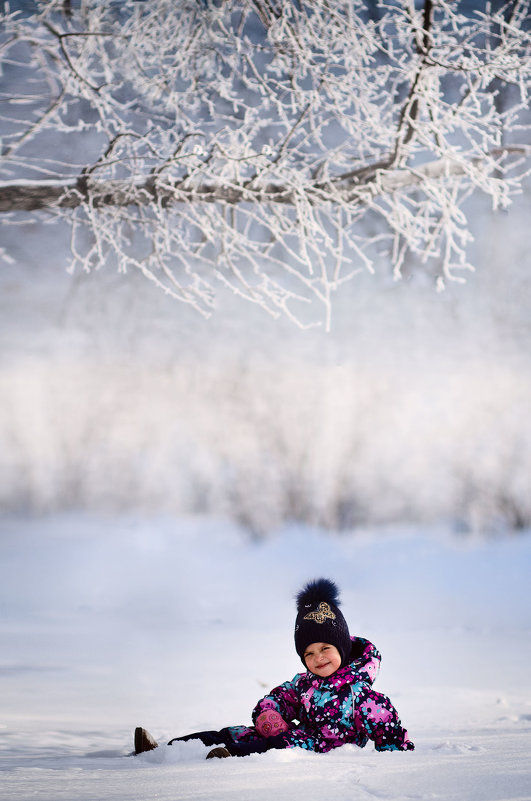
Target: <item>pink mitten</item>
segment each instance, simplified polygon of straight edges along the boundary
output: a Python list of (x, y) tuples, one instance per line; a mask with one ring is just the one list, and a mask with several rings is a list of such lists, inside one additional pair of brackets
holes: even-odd
[(266, 738), (277, 735), (288, 730), (288, 726), (281, 716), (276, 710), (268, 709), (261, 713), (256, 720), (255, 726), (260, 735)]

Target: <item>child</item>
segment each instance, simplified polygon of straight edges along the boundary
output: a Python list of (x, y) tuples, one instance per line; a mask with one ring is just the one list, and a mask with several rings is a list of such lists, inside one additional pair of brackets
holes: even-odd
[[(297, 596), (297, 614), (295, 628), (295, 648), (306, 670), (273, 690), (258, 702), (252, 714), (253, 727), (233, 726), (216, 731), (204, 731), (172, 739), (170, 743), (198, 739), (208, 746), (219, 746), (208, 753), (207, 758), (249, 755), (275, 749), (298, 747), (324, 753), (349, 742), (364, 748), (370, 738), (378, 751), (415, 749), (392, 704), (387, 697), (373, 690), (372, 685), (379, 669), (380, 655), (374, 646), (365, 639), (350, 636), (347, 624), (339, 607), (338, 589), (332, 581), (321, 578), (306, 585)], [(157, 743), (145, 729), (137, 728), (135, 732), (135, 754), (157, 747)]]

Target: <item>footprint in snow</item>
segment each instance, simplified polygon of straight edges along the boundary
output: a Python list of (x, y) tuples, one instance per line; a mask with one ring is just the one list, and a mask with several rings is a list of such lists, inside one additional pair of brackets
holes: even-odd
[(434, 746), (432, 750), (438, 751), (444, 753), (475, 753), (483, 751), (482, 747), (461, 743), (455, 743), (445, 742)]

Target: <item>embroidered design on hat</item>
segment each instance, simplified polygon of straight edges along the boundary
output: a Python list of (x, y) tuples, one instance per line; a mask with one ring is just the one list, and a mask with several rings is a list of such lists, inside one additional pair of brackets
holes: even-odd
[(317, 623), (321, 624), (324, 623), (326, 619), (335, 620), (336, 616), (331, 610), (329, 604), (325, 602), (321, 602), (316, 610), (304, 616), (304, 620), (312, 620)]

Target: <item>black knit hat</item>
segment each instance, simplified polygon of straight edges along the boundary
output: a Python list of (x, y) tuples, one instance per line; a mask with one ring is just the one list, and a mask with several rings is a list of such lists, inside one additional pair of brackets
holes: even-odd
[(317, 642), (327, 643), (335, 646), (341, 657), (341, 667), (349, 662), (351, 647), (351, 640), (347, 624), (339, 607), (339, 590), (333, 581), (321, 578), (308, 583), (296, 596), (297, 606), (297, 615), (295, 627), (295, 648), (305, 666), (304, 653), (308, 645)]

